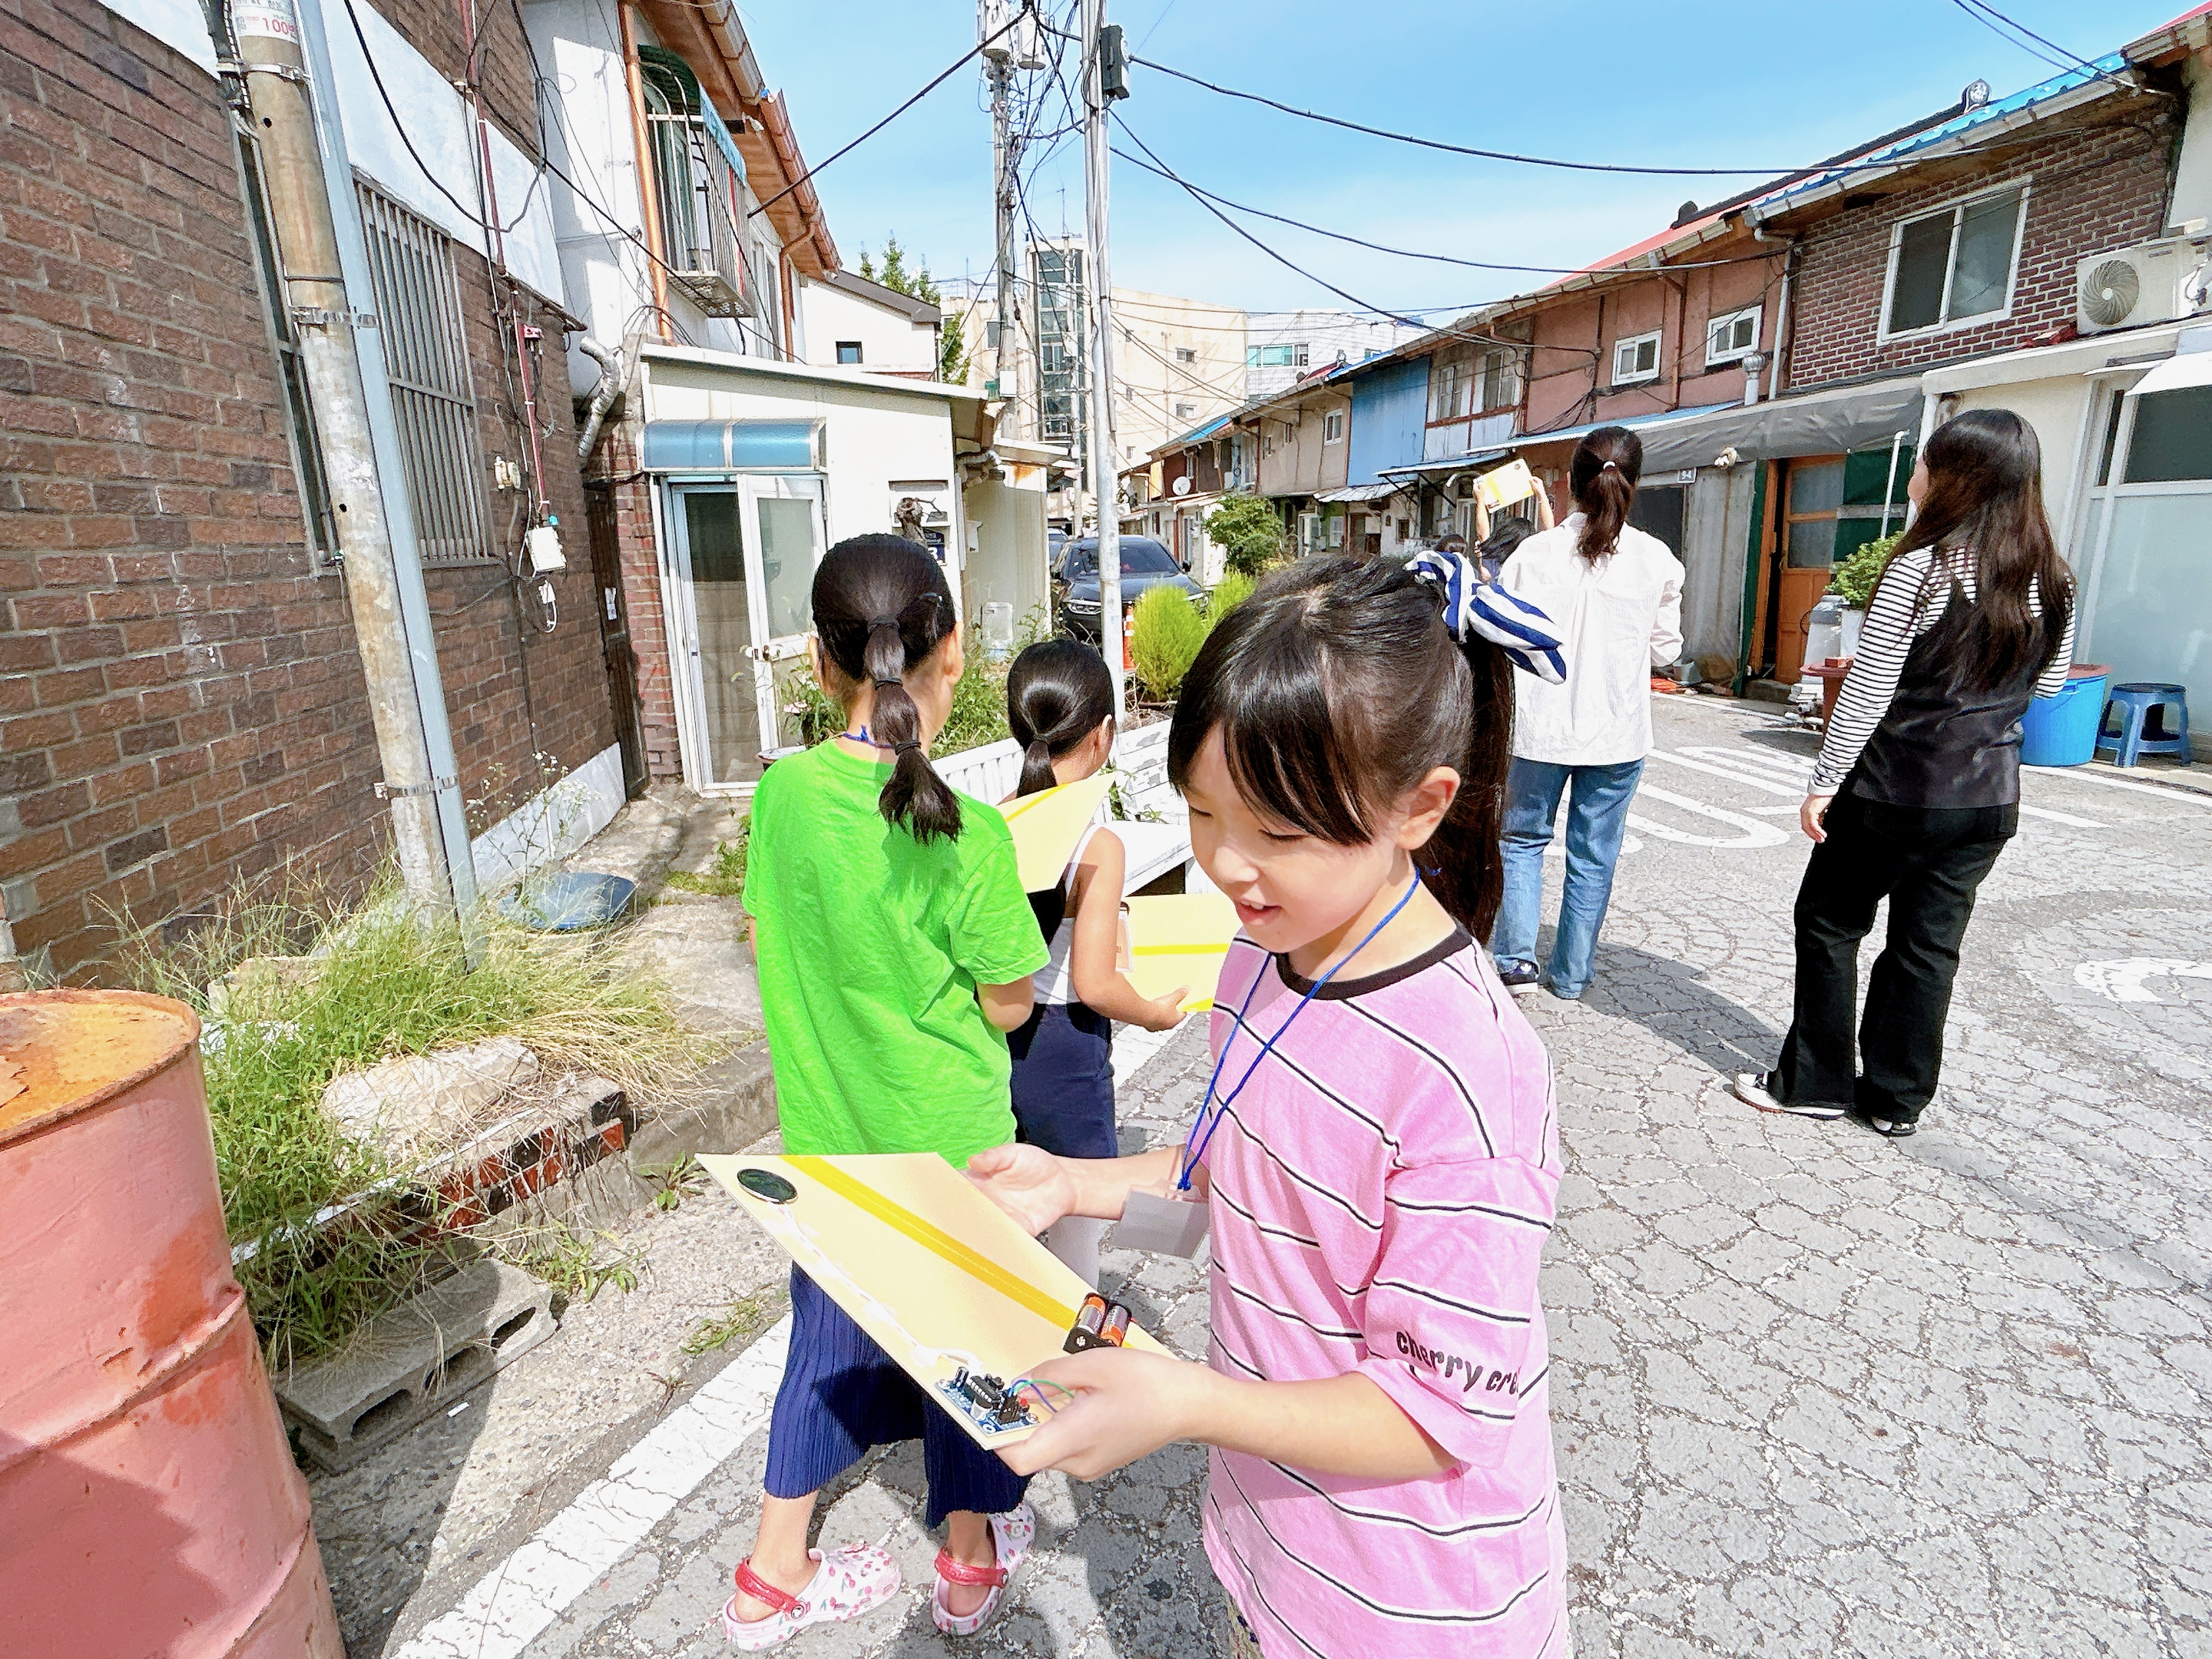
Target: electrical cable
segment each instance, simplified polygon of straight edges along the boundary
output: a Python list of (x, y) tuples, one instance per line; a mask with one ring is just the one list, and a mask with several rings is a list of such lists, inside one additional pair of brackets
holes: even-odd
[[(2018, 48), (2067, 74), (2087, 69), (2099, 78), (2126, 89), (2169, 98), (2174, 95), (2167, 91), (2116, 76), (2095, 62), (2082, 58), (2021, 23), (1984, 0), (1953, 0), (1966, 15)], [(2057, 59), (2004, 33), (2007, 27), (2059, 55)]]
[(1006, 25), (977, 44), (891, 111), (851, 141), (787, 184), (785, 188), (748, 211), (747, 218), (757, 216), (813, 179), (818, 173), (884, 129), (919, 102), (969, 62), (981, 55), (985, 49), (1018, 27), (1024, 15), (1033, 12), (1033, 0), (1026, 0), (1023, 8)]
[[(483, 217), (468, 210), (441, 182), (416, 148), (377, 68), (353, 0), (344, 0), (345, 10), (380, 100), (404, 147), (426, 179), (465, 220), (479, 229), (490, 228)], [(513, 222), (495, 228), (503, 235), (520, 227), (527, 216), (532, 200), (549, 164), (543, 158), (541, 147), (540, 164)]]

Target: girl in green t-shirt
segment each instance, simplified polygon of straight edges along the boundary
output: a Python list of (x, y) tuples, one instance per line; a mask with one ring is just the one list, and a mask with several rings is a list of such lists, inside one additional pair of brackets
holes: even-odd
[[(945, 721), (963, 664), (955, 604), (940, 565), (921, 545), (878, 534), (839, 543), (819, 566), (812, 587), (815, 672), (847, 717), (842, 734), (769, 769), (753, 800), (746, 891), (786, 1151), (805, 1153), (935, 1152), (955, 1162), (1013, 1139), (1006, 1038), (1030, 1013), (1030, 975), (1047, 959), (1003, 819), (994, 808), (956, 793), (933, 769), (926, 749)], [(949, 1634), (970, 1634), (993, 1616), (1035, 1530), (1022, 1480), (969, 1438), (810, 1278), (793, 1269), (790, 1353), (772, 1416), (761, 1525), (722, 1616), (726, 1632), (741, 1650), (772, 1647), (807, 1625), (855, 1618), (897, 1590), (900, 1571), (887, 1552), (869, 1546), (808, 1551), (815, 1494), (872, 1446), (920, 1437), (928, 1479), (927, 1525), (947, 1525), (932, 1603), (936, 1624)]]

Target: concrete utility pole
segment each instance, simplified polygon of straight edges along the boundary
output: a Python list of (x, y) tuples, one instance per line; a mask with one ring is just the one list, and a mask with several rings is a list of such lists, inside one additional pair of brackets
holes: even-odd
[(401, 574), (386, 512), (354, 330), (374, 325), (374, 316), (351, 306), (340, 270), (340, 253), (294, 0), (236, 0), (232, 15), (287, 291), (278, 301), (289, 305), (323, 451), (348, 595), (367, 684), (400, 870), (410, 904), (431, 918), (455, 920), (462, 910), (434, 798), (442, 780), (434, 778), (416, 673), (402, 609)]
[(1127, 708), (1122, 659), (1124, 642), (1116, 492), (1117, 449), (1114, 438), (1111, 363), (1112, 321), (1109, 252), (1109, 102), (1127, 94), (1120, 30), (1105, 25), (1105, 0), (1083, 0), (1081, 34), (1085, 58), (1085, 229), (1090, 269), (1086, 274), (1091, 319), (1090, 410), (1091, 487), (1096, 507), (1101, 602), (1101, 645), (1112, 678), (1116, 710)]
[(1008, 58), (987, 52), (986, 71), (991, 91), (994, 155), (995, 285), (994, 314), (997, 334), (994, 362), (1000, 398), (1006, 400), (1012, 418), (1006, 423), (1007, 436), (1018, 440), (1029, 436), (1023, 414), (1016, 317), (1014, 249), (1015, 188), (1021, 145), (1010, 131), (1009, 94), (1012, 70)]

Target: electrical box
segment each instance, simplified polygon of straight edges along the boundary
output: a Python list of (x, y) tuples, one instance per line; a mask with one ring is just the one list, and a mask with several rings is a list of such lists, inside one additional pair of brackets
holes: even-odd
[(537, 577), (567, 568), (556, 525), (550, 523), (532, 528), (526, 537), (526, 552), (530, 574)]

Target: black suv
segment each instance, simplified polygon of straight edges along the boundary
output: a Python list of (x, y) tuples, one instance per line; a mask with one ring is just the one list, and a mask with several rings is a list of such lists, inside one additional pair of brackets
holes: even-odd
[[(1055, 606), (1061, 625), (1076, 636), (1096, 643), (1099, 640), (1102, 607), (1096, 536), (1066, 542), (1058, 552), (1052, 569)], [(1124, 535), (1119, 538), (1121, 597), (1125, 616), (1144, 592), (1162, 585), (1177, 586), (1194, 601), (1203, 601), (1205, 589), (1183, 572), (1164, 544), (1149, 538)]]

